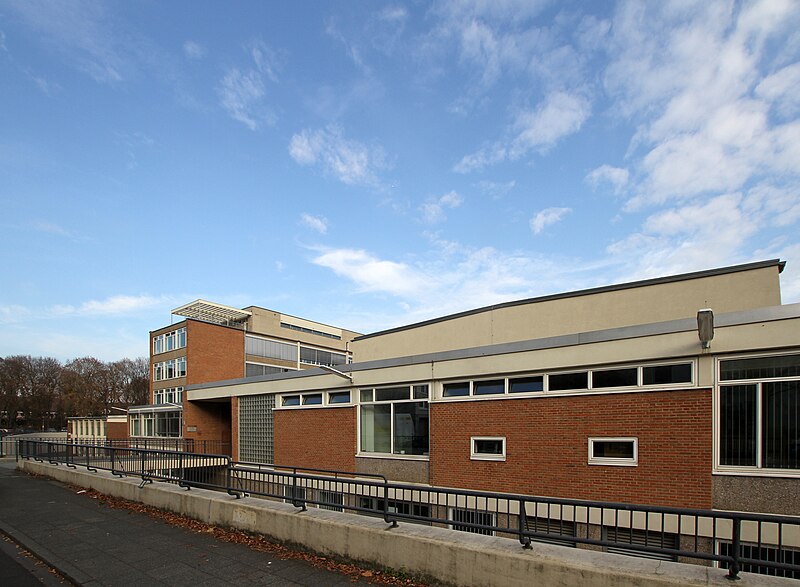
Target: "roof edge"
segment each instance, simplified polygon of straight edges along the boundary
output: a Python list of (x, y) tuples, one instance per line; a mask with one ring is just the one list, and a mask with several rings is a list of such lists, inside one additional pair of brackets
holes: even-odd
[(787, 262), (774, 259), (681, 274), (642, 280), (573, 291), (511, 301), (478, 308), (384, 330), (359, 336), (353, 339), (354, 342), (388, 334), (405, 331), (446, 321), (506, 308), (529, 304), (590, 295), (676, 282), (747, 271), (776, 266), (781, 274)]

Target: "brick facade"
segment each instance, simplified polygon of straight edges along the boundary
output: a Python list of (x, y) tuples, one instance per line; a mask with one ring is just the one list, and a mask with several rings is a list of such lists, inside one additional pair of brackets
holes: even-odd
[[(431, 448), (430, 481), (433, 485), (536, 495), (685, 507), (710, 508), (712, 504), (712, 394), (710, 390), (679, 391), (576, 396), (548, 398), (431, 403)], [(588, 437), (638, 437), (638, 466), (631, 467), (588, 464)], [(506, 462), (476, 461), (470, 459), (470, 436), (506, 436)]]
[(125, 440), (129, 438), (129, 429), (127, 420), (123, 422), (106, 422), (106, 438), (109, 440)]
[(274, 459), (276, 464), (347, 471), (355, 471), (356, 435), (356, 407), (339, 408), (300, 409), (296, 410), (274, 410)]

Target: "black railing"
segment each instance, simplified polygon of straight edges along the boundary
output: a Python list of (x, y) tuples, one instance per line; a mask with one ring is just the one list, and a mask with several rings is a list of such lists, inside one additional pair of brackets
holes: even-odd
[[(584, 545), (617, 553), (688, 562), (715, 563), (728, 570), (728, 578), (735, 579), (742, 570), (755, 570), (773, 575), (800, 578), (800, 517), (615, 503), (530, 496), (391, 483), (379, 475), (230, 461), (229, 456), (134, 448), (19, 440), (19, 456), (72, 466), (83, 465), (91, 470), (106, 469), (117, 475), (141, 477), (142, 485), (155, 479), (176, 483), (186, 488), (199, 487), (225, 491), (238, 497), (253, 495), (282, 500), (304, 510), (310, 505), (326, 509), (376, 515), (395, 527), (400, 520), (441, 526), (463, 531), (514, 538), (528, 549), (533, 540), (571, 546)], [(770, 556), (752, 556), (769, 551)]]
[(76, 443), (117, 448), (128, 448), (161, 450), (208, 454), (222, 454), (230, 456), (231, 452), (231, 442), (219, 440), (199, 440), (188, 438), (179, 438), (131, 437), (124, 439), (82, 439), (71, 441)]

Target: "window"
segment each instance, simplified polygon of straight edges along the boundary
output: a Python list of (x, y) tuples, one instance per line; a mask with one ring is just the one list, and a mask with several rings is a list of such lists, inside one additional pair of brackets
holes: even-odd
[(245, 353), (249, 355), (267, 358), (282, 360), (296, 363), (298, 359), (298, 348), (296, 344), (290, 344), (261, 338), (250, 335), (245, 335)]
[(186, 357), (178, 357), (178, 358), (154, 364), (153, 367), (153, 373), (154, 381), (169, 379), (186, 376)]
[(588, 389), (588, 372), (578, 372), (574, 373), (566, 373), (549, 375), (548, 380), (548, 387), (550, 391), (570, 390), (581, 389)]
[(297, 395), (292, 396), (282, 396), (282, 406), (297, 406), (301, 405), (300, 397), (301, 396)]
[(548, 535), (546, 536), (535, 536), (531, 537), (532, 541), (559, 545), (561, 546), (576, 547), (577, 543), (567, 538), (577, 536), (576, 531), (576, 526), (574, 521), (541, 517), (526, 517), (525, 522), (525, 529), (530, 532), (535, 532)]
[(131, 436), (143, 437), (168, 437), (175, 438), (181, 436), (182, 418), (182, 412), (178, 410), (173, 411), (154, 411), (135, 413), (129, 414)]
[(598, 465), (633, 466), (638, 465), (638, 442), (637, 438), (589, 438), (589, 451), (588, 464)]
[[(608, 552), (643, 558), (671, 561), (677, 561), (677, 555), (669, 553), (661, 553), (644, 551), (634, 548), (638, 546), (653, 548), (678, 550), (679, 546), (678, 534), (652, 530), (631, 529), (613, 526), (604, 526), (602, 530), (602, 540), (617, 543), (613, 546), (608, 546), (604, 549)], [(623, 545), (631, 545), (627, 547)]]
[(505, 379), (498, 379), (500, 380), (478, 381), (473, 382), (473, 394), (476, 395), (497, 394), (501, 394), (505, 393)]
[(342, 392), (330, 392), (328, 395), (328, 403), (333, 404), (350, 403), (351, 394), (350, 391), (346, 391)]
[(470, 393), (470, 382), (460, 382), (458, 383), (448, 383), (444, 384), (443, 389), (443, 396), (445, 397), (468, 396)]
[(346, 355), (339, 353), (302, 346), (300, 348), (300, 362), (305, 364), (333, 366), (346, 364)]
[(429, 448), (429, 404), (427, 400), (419, 401), (418, 396), (427, 394), (427, 385), (406, 386), (360, 390), (361, 403), (360, 414), (360, 427), (361, 431), (360, 448), (362, 452), (402, 455), (427, 455)]
[(638, 369), (634, 367), (628, 368), (605, 370), (597, 370), (592, 372), (592, 388), (606, 388), (636, 386), (638, 383)]
[(250, 377), (268, 375), (292, 371), (297, 370), (285, 367), (281, 367), (256, 363), (247, 362), (245, 366), (245, 376)]
[[(386, 507), (389, 514), (398, 514), (404, 516), (411, 516), (421, 518), (430, 518), (430, 504), (425, 504), (405, 501), (393, 500), (387, 500)], [(382, 498), (366, 497), (359, 497), (359, 507), (366, 511), (359, 512), (369, 516), (382, 516), (384, 510), (383, 506), (384, 502)], [(421, 524), (430, 525), (430, 521), (409, 519), (408, 522)]]
[[(767, 562), (776, 562), (791, 565), (800, 566), (800, 550), (753, 544), (740, 544), (740, 557)], [(800, 571), (795, 571), (788, 569), (777, 569), (770, 566), (749, 564), (745, 563), (741, 565), (740, 571), (744, 572), (800, 579)], [(728, 556), (732, 554), (733, 550), (732, 544), (728, 542), (719, 542), (719, 555)], [(728, 562), (720, 562), (720, 568), (729, 569)]]
[(302, 397), (302, 405), (322, 405), (322, 393), (317, 393), (315, 394), (304, 394)]
[(174, 387), (168, 388), (154, 390), (154, 404), (158, 405), (165, 404), (178, 404), (182, 403), (182, 397), (183, 387)]
[(318, 501), (322, 502), (317, 506), (321, 509), (343, 512), (344, 497), (342, 493), (328, 490), (319, 490)]
[(153, 354), (158, 354), (186, 347), (186, 328), (184, 327), (173, 331), (153, 337)]
[(643, 385), (658, 385), (688, 383), (692, 382), (692, 363), (681, 363), (679, 364), (648, 366), (643, 367)]
[(505, 447), (506, 441), (505, 437), (471, 437), (471, 460), (478, 460), (505, 461)]
[(306, 333), (313, 334), (337, 340), (341, 340), (341, 336), (329, 333), (323, 332), (318, 330), (287, 323), (281, 322), (280, 326), (284, 328)]
[(450, 510), (450, 515), (449, 519), (452, 521), (451, 528), (455, 530), (485, 535), (494, 535), (495, 518), (493, 513), (476, 510), (466, 509), (454, 508)]
[(724, 467), (770, 470), (800, 470), (800, 355), (785, 355), (726, 360), (719, 361), (719, 379), (724, 382), (718, 386), (719, 453), (719, 466)]
[(523, 393), (540, 392), (544, 390), (544, 376), (536, 376), (534, 377), (529, 377), (510, 379), (509, 382), (509, 393)]

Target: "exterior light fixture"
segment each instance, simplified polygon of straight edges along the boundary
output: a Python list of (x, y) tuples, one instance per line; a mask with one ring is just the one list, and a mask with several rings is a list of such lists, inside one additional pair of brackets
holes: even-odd
[(714, 315), (712, 309), (702, 309), (697, 312), (697, 323), (698, 335), (703, 349), (709, 349), (711, 341), (714, 337)]

